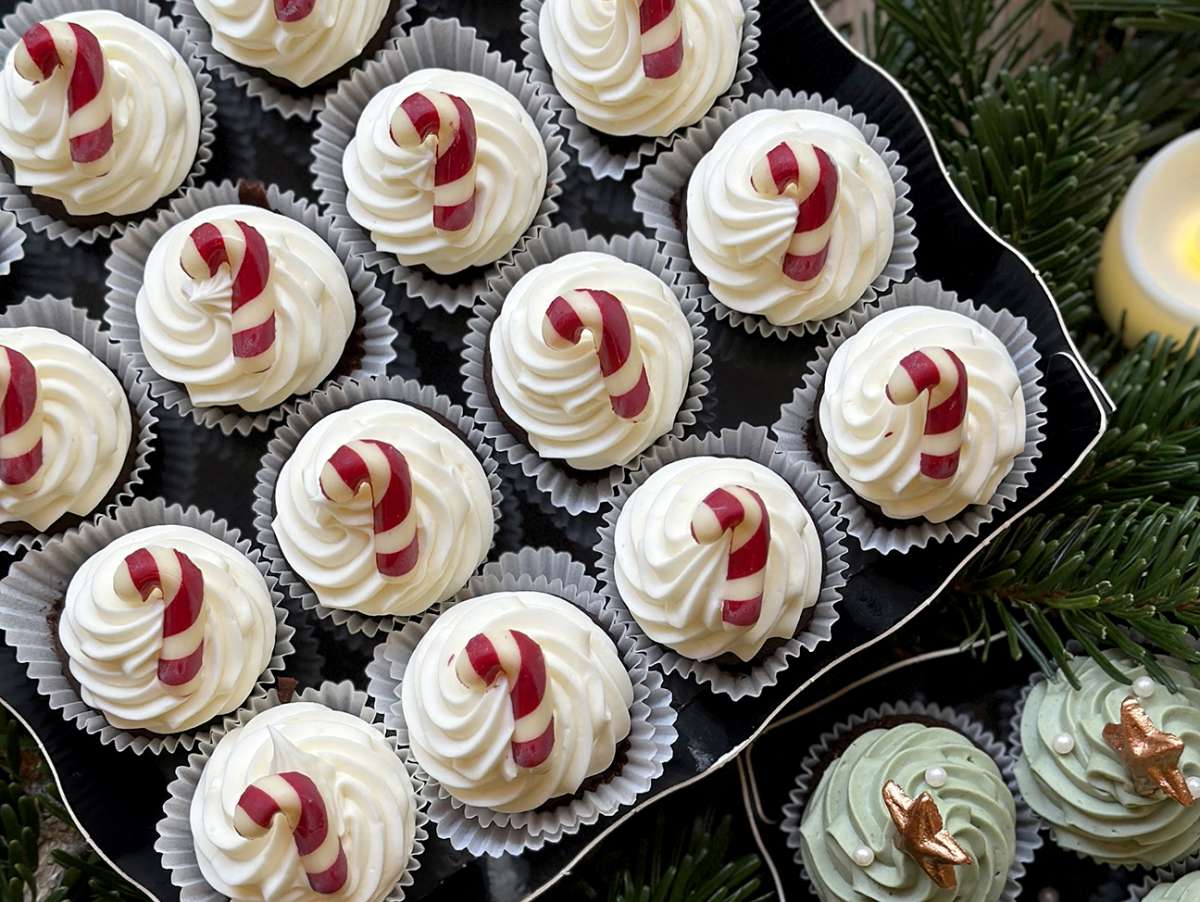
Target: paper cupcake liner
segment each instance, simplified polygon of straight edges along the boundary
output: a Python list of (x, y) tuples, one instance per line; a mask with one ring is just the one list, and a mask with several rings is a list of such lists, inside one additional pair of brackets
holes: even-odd
[[(770, 91), (740, 99), (713, 110), (702, 122), (688, 130), (634, 182), (634, 208), (684, 275), (689, 294), (698, 299), (701, 309), (753, 334), (780, 339), (818, 332), (846, 314), (864, 310), (892, 284), (902, 282), (915, 267), (918, 242), (909, 185), (906, 180), (908, 170), (877, 125), (847, 106), (806, 93)], [(739, 312), (718, 301), (709, 290), (707, 280), (691, 261), (686, 234), (681, 230), (678, 218), (679, 204), (686, 204), (686, 187), (696, 166), (732, 124), (746, 115), (763, 109), (810, 110), (832, 114), (854, 125), (887, 166), (895, 187), (894, 244), (886, 265), (859, 300), (835, 317), (787, 326), (772, 324), (765, 316)]]
[(23, 245), (26, 239), (26, 233), (18, 226), (16, 216), (7, 212), (0, 212), (0, 277), (8, 275), (11, 271), (13, 265), (25, 256)]
[[(109, 515), (121, 505), (131, 500), (149, 469), (149, 457), (155, 446), (157, 418), (153, 399), (146, 384), (140, 380), (132, 361), (110, 338), (108, 333), (82, 309), (74, 307), (69, 300), (46, 295), (39, 298), (27, 298), (0, 313), (0, 327), (7, 328), (36, 326), (50, 328), (77, 341), (113, 372), (121, 383), (128, 400), (135, 433), (131, 440), (133, 462), (112, 501), (83, 515), (84, 521), (99, 515)], [(36, 532), (0, 536), (0, 552), (14, 553), (21, 549), (43, 544), (49, 535), (68, 534), (79, 530), (79, 526), (49, 534)]]
[[(25, 0), (12, 13), (4, 17), (0, 37), (0, 59), (6, 59), (26, 30), (40, 21), (78, 10), (108, 9), (122, 14), (146, 26), (168, 42), (180, 55), (194, 75), (199, 95), (201, 120), (198, 147), (189, 175), (178, 189), (158, 201), (177, 196), (201, 178), (211, 158), (216, 126), (216, 103), (210, 75), (204, 70), (202, 61), (184, 30), (176, 26), (163, 10), (149, 0)], [(17, 185), (5, 167), (0, 166), (0, 201), (5, 209), (14, 214), (21, 225), (73, 246), (80, 243), (87, 244), (122, 233), (143, 216), (151, 215), (152, 209), (84, 230), (39, 210), (24, 189)]]
[[(320, 93), (308, 93), (299, 87), (296, 94), (287, 93), (278, 85), (219, 52), (213, 47), (211, 26), (199, 12), (193, 0), (174, 0), (175, 12), (207, 69), (223, 80), (229, 81), (259, 103), (265, 111), (276, 111), (283, 117), (310, 121), (315, 113), (324, 107), (327, 97), (337, 91), (337, 85)], [(386, 42), (403, 35), (405, 26), (409, 23), (416, 0), (403, 0), (390, 21), (385, 18), (380, 27), (390, 29)], [(356, 63), (356, 67), (363, 65), (368, 59), (361, 59)], [(381, 54), (377, 53), (368, 58), (373, 60)]]
[[(1039, 365), (1040, 358), (1024, 317), (958, 298), (957, 294), (944, 290), (939, 282), (916, 280), (897, 286), (869, 309), (855, 310), (838, 318), (828, 343), (819, 349), (801, 386), (795, 390), (792, 400), (782, 405), (780, 418), (772, 427), (782, 450), (792, 453), (816, 469), (822, 482), (828, 486), (841, 515), (849, 521), (849, 531), (865, 550), (874, 550), (884, 554), (926, 547), (930, 542), (957, 541), (976, 535), (1025, 488), (1040, 456), (1046, 415)], [(938, 524), (919, 520), (898, 528), (878, 525), (854, 492), (840, 479), (820, 454), (810, 447), (809, 435), (827, 368), (835, 350), (874, 316), (905, 306), (923, 306), (961, 313), (995, 334), (1004, 343), (1014, 363), (1021, 382), (1026, 414), (1026, 437), (1024, 450), (1015, 458), (1013, 466), (987, 504), (971, 506), (950, 520)]]
[(790, 801), (784, 805), (781, 827), (787, 838), (787, 846), (795, 850), (794, 859), (813, 895), (818, 894), (802, 861), (800, 828), (804, 809), (817, 784), (821, 765), (835, 757), (834, 747), (837, 741), (872, 721), (894, 716), (932, 719), (944, 722), (965, 736), (994, 760), (1015, 800), (1016, 808), (1016, 852), (1005, 889), (999, 902), (1016, 902), (1021, 893), (1021, 881), (1043, 841), (1038, 829), (1038, 820), (1019, 794), (1014, 773), (1014, 760), (993, 734), (972, 718), (936, 704), (901, 701), (868, 709), (822, 734), (803, 759), (795, 787), (789, 794)]
[[(461, 803), (418, 768), (425, 785), (421, 794), (430, 801), (430, 818), (437, 826), (437, 836), (448, 840), (454, 849), (495, 857), (539, 849), (636, 802), (662, 772), (677, 735), (671, 695), (663, 686), (661, 676), (649, 670), (633, 639), (596, 591), (595, 581), (587, 575), (583, 565), (550, 548), (526, 548), (488, 564), (455, 600), (459, 601), (496, 591), (540, 591), (561, 597), (588, 613), (612, 638), (632, 679), (634, 696), (626, 761), (613, 776), (596, 788), (576, 793), (571, 799), (550, 810), (506, 814)], [(389, 727), (396, 730), (402, 745), (409, 744), (400, 695), (405, 668), (420, 639), (427, 633), (438, 615), (432, 613), (394, 633), (379, 647), (367, 669), (368, 691)]]
[(635, 461), (625, 467), (616, 466), (596, 472), (595, 478), (585, 481), (553, 461), (545, 459), (510, 434), (490, 401), (484, 374), (484, 361), (490, 329), (499, 315), (503, 302), (516, 283), (533, 269), (569, 253), (583, 251), (606, 253), (649, 270), (672, 288), (692, 329), (694, 354), (688, 388), (670, 432), (659, 438), (650, 448), (662, 446), (670, 437), (682, 437), (694, 424), (708, 392), (710, 357), (708, 353), (709, 344), (702, 314), (678, 284), (679, 274), (659, 251), (657, 244), (640, 233), (610, 238), (596, 237), (561, 223), (535, 236), (489, 281), (487, 293), (476, 303), (465, 340), (463, 372), (468, 404), (486, 434), (509, 461), (535, 482), (538, 489), (548, 494), (552, 503), (572, 515), (598, 510), (602, 501), (611, 496)]
[(303, 436), (324, 417), (368, 400), (385, 399), (404, 402), (430, 413), (453, 425), (458, 435), (479, 459), (490, 485), (494, 520), (497, 530), (491, 543), (494, 548), (502, 517), (503, 500), (497, 462), (490, 446), (474, 421), (447, 397), (438, 393), (435, 388), (396, 376), (390, 377), (369, 377), (363, 380), (341, 379), (297, 405), (275, 432), (258, 471), (253, 503), (254, 523), (258, 539), (272, 570), (302, 608), (347, 629), (351, 633), (370, 637), (389, 632), (410, 618), (399, 615), (371, 616), (354, 611), (328, 607), (320, 603), (315, 592), (290, 567), (274, 533), (275, 493), (281, 469), (291, 457)]
[(98, 710), (85, 703), (76, 684), (69, 677), (58, 648), (58, 639), (49, 617), (62, 601), (70, 579), (86, 560), (122, 536), (145, 527), (172, 524), (194, 527), (227, 543), (248, 558), (262, 574), (272, 598), (277, 625), (272, 657), (244, 704), (263, 695), (285, 665), (285, 658), (293, 652), (294, 629), (287, 622), (283, 596), (260, 553), (224, 520), (207, 511), (167, 504), (161, 499), (137, 498), (131, 504), (51, 541), (13, 565), (7, 577), (0, 581), (0, 624), (6, 643), (15, 650), (17, 660), (27, 666), (28, 677), (36, 683), (36, 692), (47, 699), (50, 708), (61, 712), (65, 720), (118, 750), (157, 755), (190, 748), (210, 735), (220, 718), (185, 732), (159, 735), (117, 728)]
[[(281, 704), (276, 691), (272, 690), (235, 714), (225, 718), (188, 758), (187, 763), (177, 767), (175, 779), (168, 785), (168, 797), (163, 807), (164, 816), (157, 824), (158, 837), (154, 845), (174, 886), (178, 887), (180, 902), (223, 902), (226, 898), (211, 887), (203, 877), (195, 851), (190, 819), (190, 808), (205, 766), (217, 744), (229, 732), (246, 724), (258, 714)], [(360, 718), (387, 737), (385, 729), (365, 692), (358, 691), (349, 680), (337, 683), (326, 681), (316, 688), (304, 688), (295, 694), (294, 701), (317, 703)], [(419, 790), (414, 799), (416, 820), (413, 848), (408, 865), (395, 887), (385, 898), (387, 902), (402, 902), (406, 889), (414, 883), (413, 873), (420, 868), (420, 859), (429, 838), (426, 826), (428, 819)], [(417, 790), (421, 784), (415, 765), (408, 754), (392, 738), (391, 742)]]
[[(136, 314), (136, 300), (144, 280), (146, 262), (156, 242), (174, 225), (214, 206), (239, 203), (237, 183), (227, 180), (191, 188), (157, 216), (128, 230), (122, 237), (114, 241), (105, 264), (108, 271), (105, 318), (114, 336), (150, 385), (150, 392), (166, 409), (174, 409), (206, 427), (217, 428), (227, 436), (265, 430), (271, 422), (281, 420), (297, 395), (277, 406), (264, 411), (239, 414), (228, 408), (194, 406), (184, 385), (162, 378), (151, 366), (143, 350)], [(328, 216), (321, 215), (313, 203), (271, 185), (266, 189), (270, 210), (296, 220), (329, 244), (343, 264), (357, 305), (360, 322), (352, 333), (347, 343), (362, 342), (362, 361), (352, 375), (383, 374), (396, 356), (394, 345), (397, 335), (374, 274), (367, 270)]]
[(1161, 885), (1174, 882), (1191, 873), (1200, 870), (1200, 854), (1196, 854), (1168, 866), (1159, 868), (1144, 879), (1141, 883), (1131, 887), (1129, 893), (1125, 898), (1127, 902), (1142, 902), (1151, 891)]
[[(524, 66), (529, 71), (531, 79), (547, 97), (562, 126), (567, 130), (567, 142), (578, 154), (580, 164), (598, 178), (623, 179), (625, 174), (669, 144), (683, 129), (677, 129), (665, 136), (646, 138), (632, 151), (624, 153), (612, 149), (611, 137), (595, 130), (580, 121), (574, 108), (559, 93), (554, 83), (551, 68), (541, 49), (538, 22), (545, 0), (522, 0), (521, 25)], [(713, 109), (726, 105), (743, 94), (752, 77), (752, 69), (756, 63), (760, 36), (758, 0), (741, 0), (745, 14), (738, 65), (730, 89), (714, 101)]]
[[(780, 673), (796, 658), (831, 638), (848, 569), (843, 522), (836, 514), (826, 488), (819, 483), (815, 474), (796, 458), (779, 453), (766, 428), (743, 424), (739, 428), (672, 441), (646, 455), (640, 467), (618, 488), (616, 497), (608, 502), (596, 549), (602, 589), (650, 664), (668, 673), (678, 673), (735, 700), (759, 696), (763, 690), (776, 684)], [(724, 670), (717, 662), (694, 660), (650, 639), (624, 604), (615, 580), (615, 535), (618, 518), (628, 498), (656, 472), (674, 461), (700, 456), (739, 457), (764, 465), (788, 482), (811, 515), (822, 544), (824, 568), (820, 592), (810, 621), (796, 635), (768, 653), (760, 653), (745, 672)]]
[[(558, 209), (557, 197), (561, 193), (567, 159), (549, 104), (524, 72), (478, 38), (475, 29), (463, 26), (457, 19), (432, 19), (393, 42), (392, 47), (341, 84), (317, 116), (312, 169), (319, 198), (356, 253), (362, 255), (367, 264), (404, 286), (410, 296), (421, 299), (426, 305), (452, 311), (471, 304), (485, 291), (487, 282), (524, 242), (550, 224), (550, 218)], [(509, 254), (483, 268), (469, 281), (437, 275), (422, 268), (405, 266), (392, 254), (378, 250), (369, 233), (351, 217), (346, 207), (347, 189), (343, 174), (343, 158), (364, 108), (376, 94), (415, 71), (433, 66), (468, 72), (489, 79), (513, 94), (529, 113), (546, 146), (548, 161), (546, 190), (540, 206), (527, 232)]]

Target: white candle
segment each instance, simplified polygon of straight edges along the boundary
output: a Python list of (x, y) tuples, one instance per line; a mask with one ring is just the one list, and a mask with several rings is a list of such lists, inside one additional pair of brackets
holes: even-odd
[(1182, 136), (1159, 151), (1140, 172), (1106, 228), (1095, 284), (1100, 310), (1110, 328), (1130, 347), (1152, 330), (1183, 340), (1192, 328), (1200, 325), (1200, 130)]

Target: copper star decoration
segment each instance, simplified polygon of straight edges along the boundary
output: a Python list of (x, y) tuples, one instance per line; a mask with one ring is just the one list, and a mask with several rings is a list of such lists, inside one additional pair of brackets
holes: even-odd
[(888, 780), (883, 789), (883, 800), (899, 834), (896, 843), (899, 848), (912, 857), (938, 887), (953, 888), (957, 885), (955, 866), (971, 864), (973, 860), (944, 827), (943, 819), (936, 802), (929, 792), (924, 792), (915, 800), (911, 799), (895, 781)]
[(1179, 765), (1185, 744), (1179, 737), (1158, 729), (1137, 698), (1131, 694), (1122, 702), (1120, 722), (1106, 725), (1103, 731), (1103, 738), (1121, 757), (1132, 780), (1134, 789), (1140, 795), (1151, 797), (1161, 790), (1184, 806), (1191, 806), (1195, 800)]

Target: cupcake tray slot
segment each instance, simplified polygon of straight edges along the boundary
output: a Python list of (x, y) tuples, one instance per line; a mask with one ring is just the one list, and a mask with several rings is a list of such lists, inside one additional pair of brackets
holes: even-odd
[[(848, 577), (832, 639), (792, 660), (773, 687), (736, 702), (675, 675), (665, 679), (678, 711), (678, 739), (664, 773), (639, 801), (638, 810), (729, 763), (799, 696), (803, 705), (890, 665), (954, 643), (957, 615), (947, 626), (933, 615), (911, 624), (972, 556), (1067, 477), (1103, 433), (1110, 403), (1078, 357), (1049, 294), (1029, 265), (972, 216), (940, 165), (927, 129), (899, 86), (846, 46), (810, 2), (775, 0), (761, 4), (759, 61), (746, 93), (788, 88), (839, 99), (876, 122), (906, 164), (920, 243), (915, 274), (983, 304), (1025, 316), (1041, 357), (1048, 425), (1040, 459), (1027, 487), (975, 538), (936, 544), (898, 556), (864, 552), (849, 538)], [(167, 785), (183, 756), (139, 756), (102, 746), (49, 709), (9, 647), (0, 645), (0, 698), (30, 727), (49, 756), (64, 799), (83, 832), (103, 856), (155, 899), (179, 898), (152, 846)], [(251, 537), (253, 482), (270, 433), (225, 436), (167, 411), (160, 423), (160, 442), (141, 493), (212, 510)], [(713, 377), (693, 435), (748, 423), (770, 427), (802, 378), (825, 334), (780, 340), (755, 336), (708, 317)], [(514, 899), (556, 895), (571, 867), (632, 816), (628, 809), (519, 858), (477, 859), (431, 834), (407, 899)], [(208, 178), (260, 178), (315, 200), (309, 166), (313, 125), (267, 113), (228, 82), (218, 80), (218, 133)], [(459, 369), (468, 313), (429, 309), (381, 277), (400, 337), (390, 373), (419, 379), (461, 403), (464, 397)], [(566, 516), (510, 468), (502, 465), (503, 517), (492, 557), (525, 546), (553, 546), (592, 566), (600, 515)], [(1, 284), (5, 304), (48, 292), (69, 296), (99, 319), (104, 310), (104, 246), (64, 247), (36, 234), (25, 244), (26, 257)], [(286, 674), (304, 685), (348, 678), (365, 688), (365, 669), (378, 642), (307, 614), (291, 603), (289, 621), (298, 629)], [(998, 649), (988, 665), (956, 657), (942, 664), (922, 665), (879, 687), (858, 690), (859, 706), (922, 692), (931, 700), (950, 705), (962, 698), (1000, 705), (1007, 665)], [(646, 230), (633, 206), (632, 179), (598, 182), (572, 161), (555, 220), (602, 235)], [(456, 14), (509, 59), (520, 59), (519, 1), (439, 0), (413, 10), (417, 25), (433, 14)], [(781, 808), (816, 720), (806, 717), (767, 735), (755, 756), (755, 773), (772, 772), (758, 789), (766, 807)], [(852, 712), (843, 699), (812, 717)], [(791, 856), (773, 855), (783, 873)], [(15, 0), (0, 0), (0, 13), (12, 10)], [(779, 760), (765, 766), (774, 747)]]

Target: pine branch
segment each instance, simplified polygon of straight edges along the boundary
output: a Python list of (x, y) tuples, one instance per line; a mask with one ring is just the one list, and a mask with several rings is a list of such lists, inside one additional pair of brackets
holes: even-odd
[(1117, 27), (1184, 33), (1200, 31), (1200, 0), (1066, 0), (1063, 7), (1072, 13), (1095, 13), (1112, 20), (1113, 25)]

